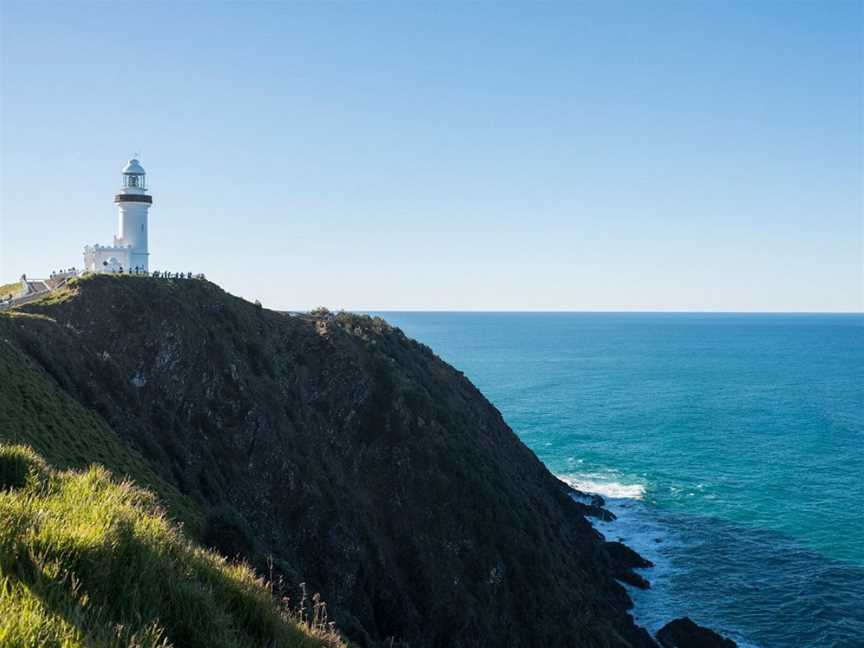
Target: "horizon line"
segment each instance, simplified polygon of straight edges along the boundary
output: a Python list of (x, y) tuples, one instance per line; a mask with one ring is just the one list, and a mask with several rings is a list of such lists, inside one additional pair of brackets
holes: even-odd
[(791, 310), (787, 311), (773, 310), (610, 310), (578, 309), (396, 309), (392, 308), (378, 309), (342, 309), (350, 312), (369, 313), (422, 313), (507, 314), (533, 313), (540, 314), (697, 314), (738, 315), (744, 314), (761, 315), (864, 315), (864, 310), (852, 311)]

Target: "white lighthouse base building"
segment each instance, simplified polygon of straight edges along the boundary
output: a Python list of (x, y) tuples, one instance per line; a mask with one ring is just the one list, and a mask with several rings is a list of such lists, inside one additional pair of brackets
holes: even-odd
[(85, 271), (96, 272), (122, 272), (126, 271), (131, 267), (130, 262), (130, 254), (131, 246), (105, 246), (96, 244), (91, 246), (85, 246), (84, 251), (84, 265)]
[(145, 273), (149, 271), (148, 228), (149, 209), (152, 203), (152, 197), (147, 192), (145, 172), (137, 159), (131, 159), (123, 169), (123, 187), (115, 196), (114, 202), (118, 205), (118, 231), (112, 245), (89, 245), (84, 247), (84, 271), (103, 273), (128, 272)]

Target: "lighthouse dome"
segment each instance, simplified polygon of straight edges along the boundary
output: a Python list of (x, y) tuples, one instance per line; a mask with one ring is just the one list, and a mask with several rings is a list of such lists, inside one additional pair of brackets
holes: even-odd
[(141, 175), (145, 174), (145, 172), (139, 161), (134, 158), (129, 160), (123, 169), (122, 174), (132, 174)]

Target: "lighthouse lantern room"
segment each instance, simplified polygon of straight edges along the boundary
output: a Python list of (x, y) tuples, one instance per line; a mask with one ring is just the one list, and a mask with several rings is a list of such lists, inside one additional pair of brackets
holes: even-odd
[(122, 172), (122, 187), (113, 199), (118, 208), (118, 229), (112, 245), (106, 246), (95, 244), (84, 247), (84, 263), (86, 271), (97, 272), (149, 272), (148, 231), (149, 209), (152, 203), (152, 197), (147, 193), (146, 174), (139, 161), (133, 158), (127, 162)]

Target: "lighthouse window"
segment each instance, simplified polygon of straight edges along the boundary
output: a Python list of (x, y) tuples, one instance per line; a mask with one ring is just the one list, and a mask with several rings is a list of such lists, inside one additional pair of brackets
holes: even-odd
[(138, 187), (139, 185), (139, 180), (138, 176), (134, 175), (130, 175), (128, 176), (127, 177), (127, 186), (132, 187)]

